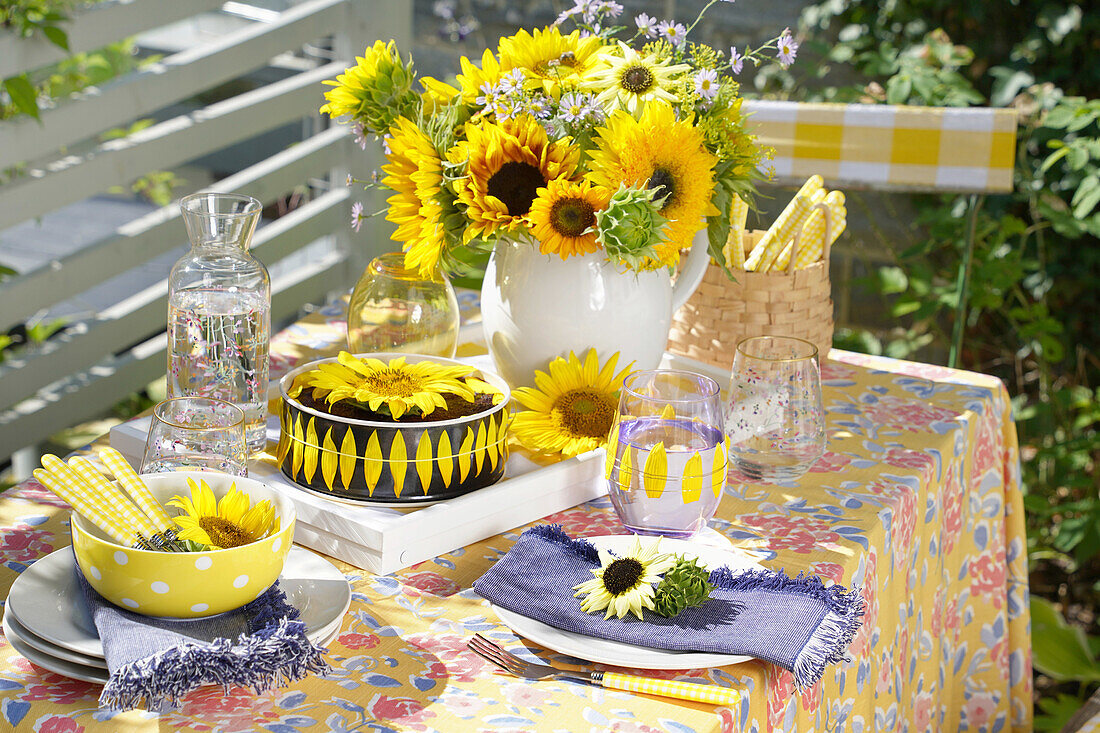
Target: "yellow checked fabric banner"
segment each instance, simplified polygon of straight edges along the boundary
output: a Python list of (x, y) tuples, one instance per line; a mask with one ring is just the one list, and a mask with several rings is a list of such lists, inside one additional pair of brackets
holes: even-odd
[(1016, 113), (1009, 109), (975, 108), (968, 109), (875, 105), (815, 104), (746, 100), (743, 106), (762, 143), (775, 148), (774, 166), (777, 178), (797, 185), (811, 175), (821, 174), (830, 188), (929, 189), (956, 191), (1011, 192), (1015, 153)]
[[(829, 667), (820, 683), (799, 693), (790, 673), (759, 660), (713, 669), (641, 672), (661, 680), (705, 683), (741, 693), (723, 704), (682, 701), (560, 681), (527, 682), (498, 671), (464, 646), (475, 633), (521, 653), (525, 646), (471, 590), (472, 582), (511, 547), (523, 526), (388, 576), (375, 575), (340, 563), (355, 590), (352, 605), (326, 657), (334, 670), (261, 695), (209, 686), (185, 697), (180, 709), (163, 713), (97, 711), (98, 686), (44, 671), (0, 641), (0, 729), (78, 733), (86, 731), (377, 731), (614, 731), (618, 733), (666, 733), (881, 730), (998, 732), (1030, 730), (1032, 705), (1026, 550), (1015, 431), (1007, 392), (998, 380), (978, 374), (834, 351), (821, 365), (829, 439), (827, 452), (806, 477), (789, 485), (728, 483), (712, 527), (737, 545), (755, 551), (766, 566), (793, 574), (805, 571), (861, 591), (868, 612), (849, 649), (850, 660)], [(69, 544), (66, 506), (34, 482), (25, 482), (0, 498), (0, 596), (30, 563)], [(329, 306), (272, 340), (273, 374), (336, 351), (344, 337), (343, 313)], [(575, 537), (624, 533), (607, 499), (599, 499), (545, 518)], [(552, 654), (528, 642), (528, 648), (545, 659)]]

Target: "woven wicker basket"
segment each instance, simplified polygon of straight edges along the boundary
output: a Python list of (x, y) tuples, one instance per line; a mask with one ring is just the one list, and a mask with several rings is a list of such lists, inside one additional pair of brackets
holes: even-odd
[[(671, 352), (724, 368), (731, 366), (737, 343), (747, 337), (770, 335), (798, 337), (814, 343), (823, 359), (831, 348), (834, 325), (828, 262), (829, 250), (827, 246), (822, 260), (800, 270), (757, 273), (735, 270), (736, 282), (731, 281), (721, 267), (712, 262), (697, 290), (685, 305), (674, 314), (667, 348)], [(745, 248), (749, 252), (762, 231), (744, 233)]]

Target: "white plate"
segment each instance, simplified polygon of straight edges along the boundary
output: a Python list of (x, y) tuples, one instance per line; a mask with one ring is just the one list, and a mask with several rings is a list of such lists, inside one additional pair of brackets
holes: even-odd
[(5, 634), (8, 642), (15, 651), (36, 665), (51, 672), (84, 681), (99, 684), (106, 684), (109, 675), (106, 669), (79, 664), (52, 656), (35, 648), (9, 629), (5, 623)]
[[(10, 589), (6, 609), (20, 625), (31, 634), (59, 647), (88, 656), (103, 658), (103, 649), (93, 622), (80, 596), (80, 590), (74, 574), (75, 561), (70, 548), (66, 547), (40, 559), (19, 575)], [(333, 626), (338, 626), (351, 601), (351, 589), (345, 577), (335, 566), (319, 555), (296, 546), (291, 549), (279, 581), (288, 601), (301, 612), (300, 618), (306, 625), (308, 638), (315, 643), (333, 634)]]
[(2, 625), (6, 637), (18, 636), (21, 641), (42, 653), (59, 659), (80, 665), (102, 669), (107, 669), (106, 660), (102, 657), (95, 657), (78, 653), (53, 644), (35, 635), (24, 627), (7, 609), (3, 615)]
[[(753, 657), (699, 652), (682, 652), (657, 649), (601, 639), (562, 630), (489, 603), (491, 608), (502, 622), (518, 635), (559, 653), (597, 663), (622, 667), (659, 670), (676, 670), (718, 667), (747, 661)], [(663, 538), (660, 545), (660, 550), (697, 558), (708, 570), (727, 565), (733, 571), (745, 569), (763, 569), (762, 565), (731, 547), (723, 548), (686, 541)], [(626, 552), (634, 539), (635, 535), (615, 535), (587, 538), (595, 547), (617, 553)]]
[[(108, 674), (105, 664), (94, 664), (88, 665), (75, 662), (70, 659), (52, 654), (37, 647), (41, 644), (48, 643), (38, 639), (30, 640), (15, 630), (15, 621), (6, 613), (2, 622), (6, 639), (17, 652), (39, 667), (61, 675), (97, 684), (107, 684)], [(339, 631), (341, 625), (337, 622), (326, 628), (330, 633), (314, 642), (325, 647)]]

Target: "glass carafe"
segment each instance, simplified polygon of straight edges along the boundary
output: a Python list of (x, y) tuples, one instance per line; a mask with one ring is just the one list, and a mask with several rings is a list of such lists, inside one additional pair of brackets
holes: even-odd
[(348, 343), (353, 353), (380, 352), (403, 352), (453, 357), (457, 346), (460, 318), (457, 300), (453, 287), (437, 265), (430, 278), (423, 277), (419, 271), (406, 269), (402, 252), (381, 254), (369, 264), (352, 292), (348, 313)]
[(248, 196), (216, 193), (199, 193), (183, 198), (179, 204), (192, 248), (173, 266), (169, 280), (167, 397), (213, 397), (239, 406), (245, 413), (245, 437), (250, 453), (265, 449), (270, 326), (270, 276), (265, 266), (248, 252), (262, 207), (259, 201)]

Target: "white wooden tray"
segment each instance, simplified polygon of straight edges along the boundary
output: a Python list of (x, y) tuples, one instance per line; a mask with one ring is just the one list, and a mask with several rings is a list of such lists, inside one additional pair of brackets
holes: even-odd
[[(295, 542), (375, 573), (390, 573), (604, 495), (607, 489), (603, 473), (603, 448), (548, 466), (540, 466), (514, 452), (506, 463), (505, 480), (457, 498), (417, 508), (354, 504), (330, 499), (301, 488), (286, 478), (272, 462), (250, 461), (249, 475), (284, 493), (294, 502), (298, 515)], [(110, 442), (135, 465), (139, 465), (151, 419), (142, 417), (112, 428)], [(667, 355), (661, 367), (687, 369), (721, 379), (714, 368), (687, 358)], [(278, 417), (268, 417), (268, 441), (278, 442)], [(485, 356), (468, 360), (480, 367), (487, 366)]]

